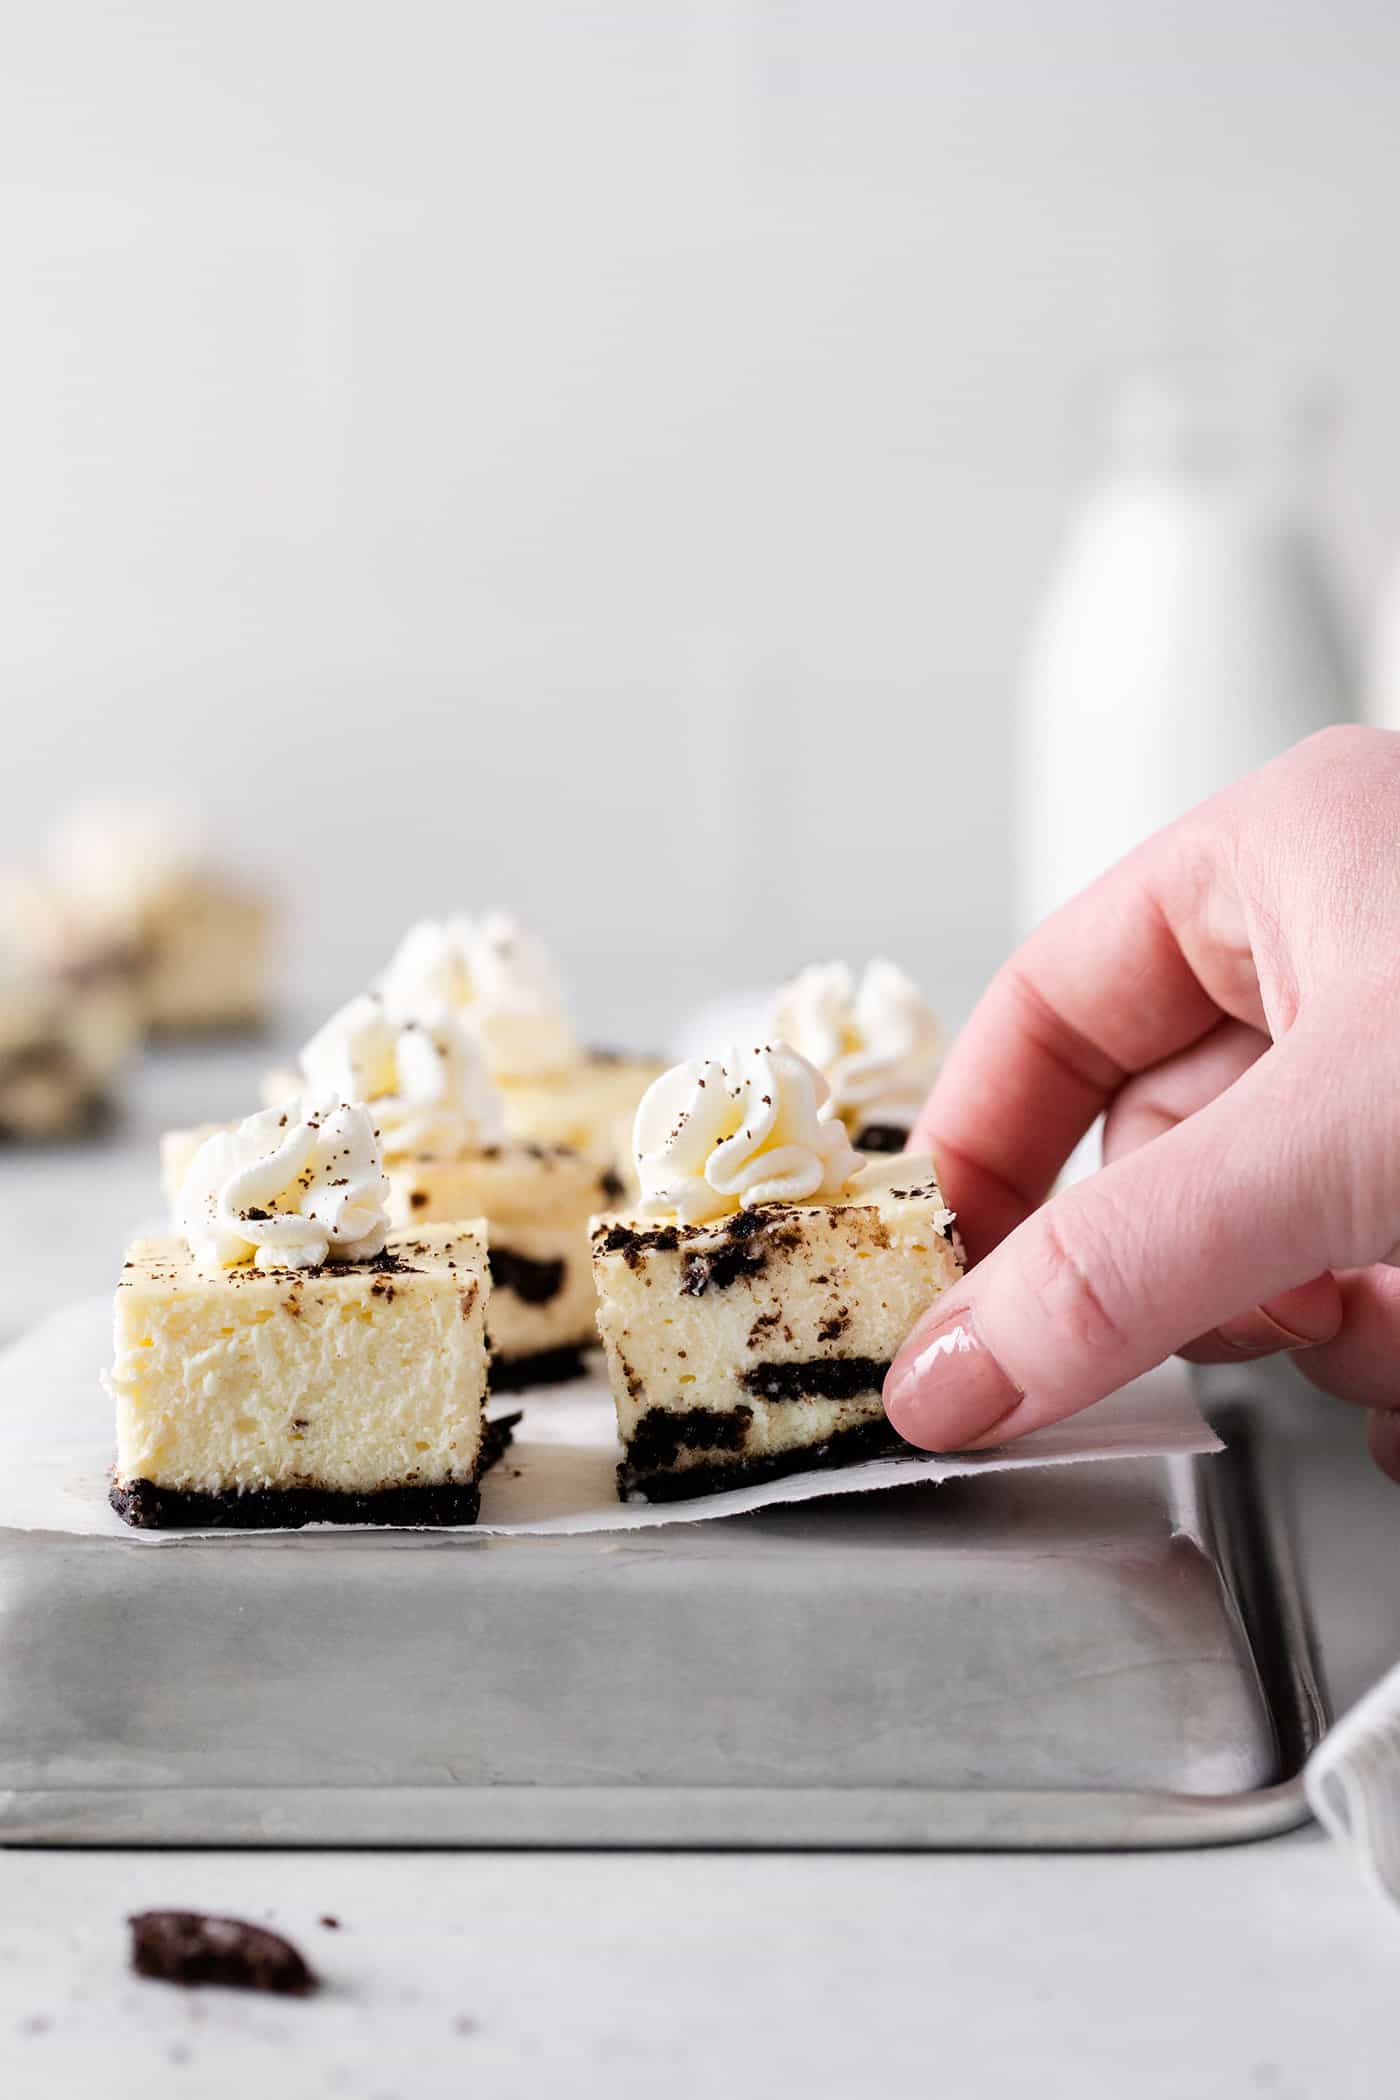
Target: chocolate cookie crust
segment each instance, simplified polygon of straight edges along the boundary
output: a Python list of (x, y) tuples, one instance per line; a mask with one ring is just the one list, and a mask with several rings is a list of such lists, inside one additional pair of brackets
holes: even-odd
[(112, 1508), (132, 1527), (151, 1529), (297, 1529), (315, 1523), (374, 1525), (404, 1528), (428, 1526), (471, 1525), (478, 1515), (480, 1495), (478, 1481), (395, 1487), (366, 1492), (308, 1487), (213, 1492), (168, 1488), (145, 1478), (113, 1486), (109, 1498)]
[(169, 1488), (144, 1478), (112, 1485), (110, 1505), (131, 1527), (150, 1529), (297, 1529), (313, 1523), (373, 1525), (401, 1528), (458, 1526), (474, 1524), (479, 1511), (481, 1475), (502, 1456), (521, 1417), (517, 1413), (485, 1422), (476, 1476), (471, 1481), (397, 1486), (366, 1492), (299, 1486), (294, 1488), (209, 1492)]
[(765, 1482), (795, 1473), (836, 1468), (910, 1448), (884, 1418), (840, 1430), (821, 1443), (749, 1459), (742, 1458), (652, 1474), (646, 1466), (634, 1464), (632, 1456), (638, 1442), (635, 1438), (617, 1472), (619, 1500), (639, 1498), (655, 1503), (670, 1502)]

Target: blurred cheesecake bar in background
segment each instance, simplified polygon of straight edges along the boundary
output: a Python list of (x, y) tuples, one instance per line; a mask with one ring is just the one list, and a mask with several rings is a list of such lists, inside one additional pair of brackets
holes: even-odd
[(630, 1171), (631, 1121), (643, 1093), (664, 1068), (663, 1060), (582, 1046), (567, 1011), (559, 975), (542, 944), (509, 915), (492, 913), (418, 922), (407, 932), (377, 985), (390, 1012), (411, 1013), (446, 1005), (477, 1044), (501, 1095), (507, 1132), (515, 1138), (579, 1149), (625, 1173)]
[(298, 1110), (264, 1111), (206, 1140), (191, 1163), (181, 1196), (178, 1237), (139, 1241), (131, 1248), (116, 1296), (114, 1365), (108, 1383), (116, 1403), (117, 1451), (111, 1503), (130, 1524), (147, 1527), (294, 1526), (315, 1522), (441, 1525), (475, 1521), (481, 1473), (502, 1444), (486, 1423), (488, 1275), (484, 1226), (478, 1221), (391, 1231), (381, 1156), (369, 1109), (330, 1100)]
[(921, 1312), (962, 1274), (962, 1251), (929, 1157), (869, 1159), (857, 1153), (816, 1068), (780, 1041), (674, 1067), (648, 1091), (637, 1116), (637, 1168), (643, 1197), (633, 1213), (594, 1220), (593, 1255), (600, 1305), (599, 1320), (624, 1453), (618, 1476), (621, 1496), (669, 1500), (870, 1456), (901, 1445), (882, 1412), (883, 1377)]
[(945, 1046), (945, 1032), (908, 975), (890, 960), (871, 960), (859, 980), (843, 961), (807, 967), (777, 994), (771, 1021), (772, 1035), (788, 1043), (822, 1072), (830, 1087), (832, 1104), (858, 1149), (870, 1152), (902, 1152), (939, 1069)]
[(11, 867), (0, 870), (0, 1138), (55, 1139), (85, 1134), (104, 1122), (136, 1045), (140, 1027), (137, 965), (131, 949), (104, 939), (53, 882), (31, 868)]
[(101, 1126), (110, 1108), (121, 1059), (111, 1055), (100, 1008), (90, 1009), (88, 993), (54, 980), (8, 975), (0, 965), (0, 1142), (22, 1140), (44, 1142), (84, 1135)]
[[(588, 1236), (589, 1216), (617, 1201), (623, 1189), (610, 1166), (579, 1150), (509, 1137), (505, 1132), (501, 1098), (472, 1039), (449, 1010), (440, 1006), (410, 1018), (391, 1013), (380, 993), (361, 994), (333, 1015), (303, 1049), (298, 1067), (283, 1074), (287, 1097), (336, 1095), (368, 1104), (380, 1138), (388, 1184), (387, 1209), (391, 1225), (429, 1225), (475, 1217), (487, 1220), (493, 1288), (490, 1317), (493, 1386), (498, 1390), (574, 1377), (581, 1370), (581, 1351), (596, 1340), (594, 1291)], [(193, 1157), (211, 1129), (169, 1132), (162, 1141), (162, 1176), (172, 1208), (177, 1207)]]
[(143, 1024), (154, 1034), (247, 1032), (265, 1024), (271, 1000), (275, 912), (269, 897), (212, 863), (199, 841), (198, 829), (182, 805), (115, 803), (76, 812), (55, 832), (49, 858), (53, 881), (67, 901), (70, 912), (84, 920), (95, 936), (133, 959)]

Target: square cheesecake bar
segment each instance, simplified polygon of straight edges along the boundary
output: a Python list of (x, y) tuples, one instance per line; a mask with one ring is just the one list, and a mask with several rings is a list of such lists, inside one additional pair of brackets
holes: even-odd
[(834, 1197), (808, 1202), (769, 1201), (704, 1224), (620, 1216), (594, 1220), (593, 1256), (600, 1303), (599, 1321), (624, 1451), (618, 1474), (620, 1496), (663, 1501), (761, 1481), (792, 1471), (843, 1463), (901, 1445), (883, 1413), (881, 1391), (888, 1367), (921, 1313), (963, 1273), (960, 1243), (929, 1157), (870, 1159)]
[(116, 1402), (117, 1454), (111, 1504), (126, 1521), (138, 1527), (298, 1527), (310, 1522), (434, 1525), (471, 1523), (478, 1512), (480, 1475), (497, 1451), (484, 1417), (488, 1357), (485, 1322), (489, 1285), (483, 1227), (460, 1224), (390, 1233), (378, 1254), (308, 1267), (202, 1266), (181, 1237), (138, 1241), (131, 1249), (116, 1295), (114, 1368), (108, 1382)]
[(219, 865), (205, 850), (195, 812), (181, 799), (120, 797), (71, 811), (51, 840), (47, 857), (55, 885), (75, 925), (87, 927), (89, 940), (117, 942), (130, 954), (142, 1022), (153, 1033), (240, 1033), (264, 1025), (272, 991), (272, 950), (277, 914), (273, 898)]

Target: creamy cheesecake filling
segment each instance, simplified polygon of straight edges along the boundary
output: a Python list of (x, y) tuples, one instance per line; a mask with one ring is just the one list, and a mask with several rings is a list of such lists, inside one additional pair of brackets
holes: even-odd
[(500, 1082), (507, 1132), (515, 1139), (565, 1146), (588, 1155), (611, 1170), (617, 1185), (608, 1202), (638, 1195), (631, 1136), (637, 1108), (647, 1089), (665, 1069), (664, 1061), (651, 1057), (629, 1057), (594, 1051), (564, 1073), (537, 1080), (504, 1079)]

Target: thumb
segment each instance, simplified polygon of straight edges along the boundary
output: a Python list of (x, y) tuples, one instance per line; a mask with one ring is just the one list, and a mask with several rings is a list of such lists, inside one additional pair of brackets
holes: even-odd
[(885, 1408), (896, 1431), (923, 1449), (949, 1450), (1002, 1442), (1081, 1410), (1201, 1335), (1313, 1279), (1330, 1266), (1320, 1186), (1334, 1138), (1320, 1118), (1327, 1091), (1308, 1084), (1308, 1065), (1287, 1045), (1274, 1048), (1213, 1103), (1158, 1139), (1051, 1200), (1024, 1222), (925, 1315), (893, 1363), (885, 1385)]

